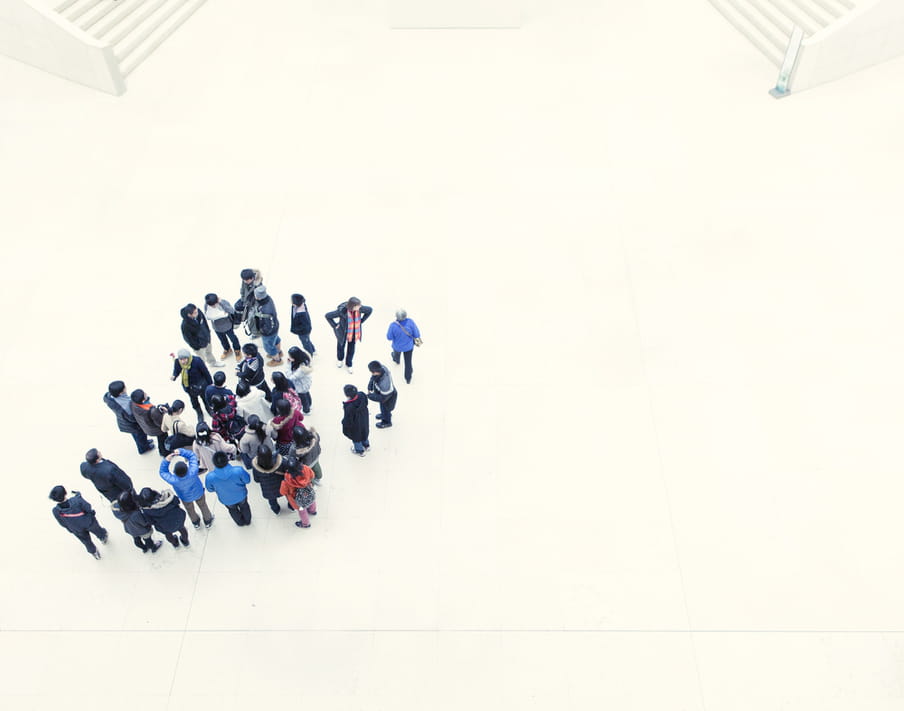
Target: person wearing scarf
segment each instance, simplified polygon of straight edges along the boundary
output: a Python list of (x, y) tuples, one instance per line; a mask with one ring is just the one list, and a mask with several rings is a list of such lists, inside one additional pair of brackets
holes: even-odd
[(347, 301), (339, 305), (336, 310), (326, 313), (325, 317), (337, 338), (337, 368), (345, 365), (349, 373), (354, 372), (352, 367), (356, 344), (362, 340), (362, 325), (372, 313), (372, 307), (363, 305), (360, 299), (356, 297), (350, 297)]
[(193, 408), (197, 414), (199, 421), (204, 421), (204, 413), (201, 407), (201, 397), (207, 386), (213, 383), (211, 374), (201, 358), (191, 355), (187, 349), (180, 349), (174, 361), (171, 381), (179, 378), (183, 389), (189, 397)]

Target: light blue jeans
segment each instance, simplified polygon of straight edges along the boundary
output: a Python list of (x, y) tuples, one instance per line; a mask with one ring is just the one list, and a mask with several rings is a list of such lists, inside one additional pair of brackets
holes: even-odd
[(277, 356), (281, 342), (279, 335), (277, 333), (272, 335), (262, 335), (261, 337), (265, 352), (268, 356), (273, 357)]

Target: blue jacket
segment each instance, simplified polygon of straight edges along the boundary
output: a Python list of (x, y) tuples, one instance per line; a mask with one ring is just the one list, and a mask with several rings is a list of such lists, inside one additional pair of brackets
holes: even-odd
[(162, 460), (159, 469), (159, 475), (166, 483), (172, 486), (179, 499), (183, 502), (193, 502), (200, 498), (205, 491), (198, 475), (199, 465), (197, 456), (192, 450), (181, 448), (175, 452), (186, 461), (189, 470), (182, 478), (176, 475), (170, 470), (176, 464), (176, 457), (172, 461)]
[(213, 469), (207, 473), (205, 486), (207, 490), (216, 493), (220, 502), (226, 506), (237, 504), (247, 498), (247, 491), (246, 484), (250, 482), (250, 476), (244, 468), (233, 465), (227, 465), (226, 467)]
[[(420, 337), (420, 333), (416, 324), (412, 319), (407, 318), (400, 322), (396, 321), (391, 323), (387, 332), (387, 339), (392, 341), (392, 350), (398, 352), (406, 352), (414, 349), (414, 337)], [(403, 326), (412, 334), (410, 336), (404, 332)]]

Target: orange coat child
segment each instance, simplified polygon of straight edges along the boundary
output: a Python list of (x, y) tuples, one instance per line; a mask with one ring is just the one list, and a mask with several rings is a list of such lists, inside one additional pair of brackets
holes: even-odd
[(313, 469), (296, 461), (295, 465), (290, 467), (285, 473), (283, 481), (280, 486), (280, 492), (288, 501), (290, 506), (297, 511), (300, 519), (295, 525), (301, 528), (311, 527), (309, 515), (316, 515), (317, 511), (314, 490), (312, 483), (315, 475)]

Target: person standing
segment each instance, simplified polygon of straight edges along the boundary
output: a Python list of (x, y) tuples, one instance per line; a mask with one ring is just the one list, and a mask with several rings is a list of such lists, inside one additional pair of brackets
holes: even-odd
[(229, 464), (228, 456), (223, 452), (216, 452), (213, 458), (214, 469), (206, 474), (205, 488), (211, 492), (216, 492), (218, 499), (228, 510), (232, 518), (238, 526), (246, 526), (250, 524), (252, 516), (247, 497), (247, 485), (250, 481), (250, 477), (244, 468)]
[(212, 352), (210, 328), (205, 317), (194, 303), (189, 303), (179, 311), (182, 317), (181, 330), (184, 339), (191, 349), (209, 365), (216, 367), (221, 367), (225, 364), (216, 361)]
[(213, 382), (205, 388), (203, 397), (206, 408), (210, 413), (211, 409), (211, 398), (215, 395), (219, 395), (225, 398), (231, 397), (235, 398), (235, 393), (225, 385), (226, 381), (226, 374), (222, 371), (218, 371), (213, 374)]
[(255, 306), (254, 291), (256, 287), (262, 285), (262, 276), (259, 270), (255, 269), (247, 268), (242, 270), (240, 274), (242, 282), (240, 289), (240, 296), (242, 321), (245, 332), (250, 338), (255, 339), (261, 337), (254, 317)]
[(260, 355), (257, 346), (252, 343), (246, 343), (242, 348), (245, 357), (241, 363), (236, 367), (236, 373), (239, 379), (245, 382), (250, 386), (255, 387), (264, 392), (266, 400), (271, 402), (271, 394), (269, 386), (266, 382), (263, 359)]
[(165, 443), (166, 436), (161, 427), (166, 410), (166, 406), (156, 406), (151, 403), (148, 395), (141, 389), (136, 389), (130, 394), (132, 415), (146, 435), (156, 438), (158, 452), (162, 457), (167, 454)]
[(303, 414), (310, 415), (312, 407), (312, 398), (310, 391), (312, 384), (312, 373), (311, 358), (307, 352), (296, 346), (291, 346), (288, 351), (288, 366), (285, 373), (294, 388), (301, 402)]
[(171, 486), (182, 503), (195, 530), (200, 528), (201, 518), (194, 507), (196, 503), (200, 509), (205, 527), (211, 528), (214, 518), (207, 504), (204, 488), (199, 477), (199, 459), (191, 449), (181, 448), (163, 458), (159, 468), (159, 475), (165, 482)]
[(224, 361), (233, 352), (236, 360), (240, 361), (242, 357), (238, 338), (234, 330), (233, 318), (236, 314), (236, 309), (226, 299), (220, 299), (216, 293), (207, 293), (205, 297), (205, 303), (204, 314), (209, 323), (213, 328), (224, 350), (220, 357)]
[(403, 309), (399, 309), (396, 313), (396, 320), (390, 324), (387, 333), (387, 339), (391, 341), (392, 349), (392, 359), (395, 364), (400, 364), (400, 355), (404, 357), (404, 376), (406, 383), (410, 384), (413, 371), (412, 366), (412, 357), (415, 346), (420, 344), (421, 335), (416, 323), (411, 319), (407, 317), (407, 312)]
[(222, 436), (212, 431), (207, 423), (198, 423), (196, 427), (196, 437), (191, 449), (198, 458), (199, 473), (204, 473), (213, 468), (213, 455), (217, 452), (225, 452), (229, 458), (233, 458), (237, 451), (236, 445), (226, 442)]
[(322, 469), (319, 463), (319, 458), (321, 453), (320, 436), (314, 428), (295, 427), (293, 431), (293, 442), (295, 446), (295, 457), (303, 464), (310, 467), (314, 472), (314, 485), (320, 485), (322, 477)]
[(237, 442), (243, 434), (246, 422), (237, 415), (234, 398), (224, 398), (216, 394), (211, 400), (213, 412), (211, 427), (212, 431), (220, 435), (223, 439), (232, 443)]
[(372, 307), (363, 305), (360, 299), (356, 297), (351, 297), (346, 301), (339, 305), (336, 310), (326, 313), (325, 318), (333, 330), (337, 340), (337, 367), (342, 367), (343, 361), (349, 373), (353, 372), (353, 359), (357, 342), (362, 341), (362, 326), (372, 313)]
[(265, 352), (270, 359), (267, 363), (267, 367), (274, 367), (282, 363), (283, 352), (281, 348), (281, 340), (278, 333), (279, 323), (274, 300), (268, 294), (265, 286), (261, 285), (254, 289), (256, 323), (260, 333)]
[(204, 420), (204, 413), (201, 407), (201, 398), (204, 394), (207, 387), (213, 383), (213, 379), (207, 367), (199, 357), (193, 356), (185, 349), (180, 349), (173, 363), (173, 370), (171, 380), (179, 379), (183, 389), (189, 397), (193, 408), (197, 414), (199, 422)]
[(103, 397), (105, 404), (114, 412), (119, 430), (131, 435), (136, 445), (139, 455), (154, 450), (154, 441), (150, 440), (132, 415), (130, 399), (123, 381), (118, 380), (109, 383), (107, 392)]
[(280, 399), (275, 402), (276, 415), (270, 420), (269, 427), (274, 434), (276, 443), (276, 449), (280, 454), (287, 455), (291, 454), (294, 448), (293, 443), (293, 431), (295, 427), (301, 425), (304, 418), (300, 410), (295, 409), (288, 400)]
[(298, 336), (305, 351), (312, 356), (316, 353), (315, 348), (310, 339), (310, 334), (312, 330), (312, 324), (310, 316), (304, 296), (296, 293), (291, 295), (291, 332)]
[(164, 413), (163, 420), (161, 427), (166, 436), (165, 445), (168, 453), (182, 447), (191, 447), (194, 440), (195, 430), (182, 417), (184, 410), (184, 402), (180, 400), (174, 400), (170, 406), (168, 412)]
[(137, 505), (131, 492), (123, 492), (112, 505), (112, 511), (115, 517), (122, 522), (126, 533), (133, 537), (134, 544), (144, 553), (150, 552), (156, 553), (162, 545), (162, 541), (154, 541), (152, 535), (153, 529), (150, 523), (141, 512)]
[(267, 500), (272, 511), (278, 515), (282, 511), (278, 500), (281, 495), (280, 486), (283, 480), (283, 474), (281, 470), (283, 466), (283, 458), (281, 454), (275, 453), (268, 446), (264, 445), (259, 448), (256, 457), (252, 460), (253, 478), (259, 484), (263, 498)]
[(240, 381), (237, 386), (235, 399), (237, 412), (247, 423), (252, 415), (258, 416), (266, 422), (271, 418), (272, 414), (270, 406), (261, 390), (250, 388), (246, 382)]
[(299, 394), (295, 391), (294, 386), (285, 373), (280, 371), (274, 371), (271, 375), (271, 380), (273, 384), (272, 393), (274, 403), (281, 399), (287, 400), (293, 408), (301, 412), (303, 408)]
[(397, 391), (393, 383), (389, 369), (378, 361), (374, 360), (369, 363), (368, 367), (371, 377), (368, 386), (368, 398), (378, 403), (380, 407), (380, 413), (375, 418), (381, 421), (376, 424), (376, 428), (387, 428), (392, 426), (392, 412), (395, 407), (397, 399)]
[(89, 554), (99, 560), (101, 556), (91, 538), (93, 533), (103, 545), (108, 543), (108, 532), (97, 521), (95, 512), (89, 503), (83, 499), (79, 491), (73, 491), (71, 496), (67, 499), (67, 490), (61, 485), (56, 485), (51, 491), (49, 496), (56, 504), (52, 512), (55, 519), (60, 525), (71, 533), (82, 542)]
[(101, 454), (95, 447), (87, 451), (84, 462), (80, 464), (80, 472), (82, 476), (92, 482), (96, 489), (110, 502), (117, 500), (122, 493), (133, 491), (133, 483), (130, 477), (112, 461), (104, 459)]
[(266, 447), (272, 449), (276, 448), (272, 431), (267, 428), (266, 421), (253, 414), (248, 419), (246, 430), (239, 443), (239, 451), (242, 462), (247, 469), (252, 469), (254, 459), (262, 448)]
[(145, 518), (176, 548), (181, 545), (187, 548), (191, 545), (185, 525), (186, 514), (174, 492), (170, 489), (165, 489), (161, 493), (146, 486), (139, 492), (137, 501)]
[(309, 516), (317, 515), (316, 496), (312, 483), (314, 476), (312, 469), (294, 460), (287, 468), (280, 487), (280, 492), (287, 498), (289, 505), (297, 511), (300, 520), (295, 523), (296, 527), (305, 528), (311, 527)]
[(351, 453), (363, 457), (370, 446), (368, 437), (369, 433), (369, 416), (367, 400), (367, 396), (353, 385), (344, 385), (344, 393), (347, 399), (343, 403), (344, 415), (342, 421), (342, 434), (352, 441)]

